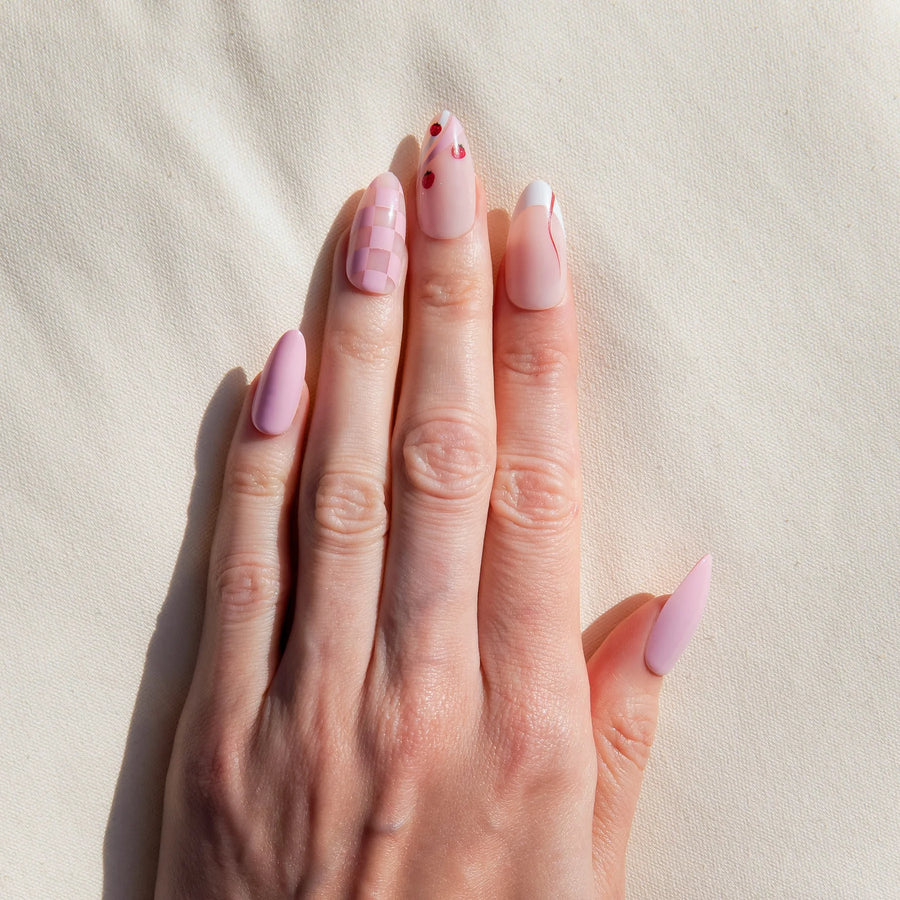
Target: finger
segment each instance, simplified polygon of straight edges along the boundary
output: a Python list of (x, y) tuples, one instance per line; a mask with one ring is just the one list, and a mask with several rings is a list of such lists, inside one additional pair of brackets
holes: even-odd
[(239, 416), (225, 468), (222, 495), (211, 552), (206, 612), (196, 675), (207, 693), (229, 704), (255, 712), (277, 666), (282, 622), (293, 585), (291, 550), (291, 524), (293, 501), (299, 471), (300, 451), (309, 398), (304, 382), (306, 354), (302, 333), (292, 329), (277, 342), (259, 379), (251, 385)]
[(323, 334), (320, 372), (301, 476), (299, 512), (299, 555), (296, 611), (284, 664), (287, 688), (304, 682), (304, 673), (328, 673), (330, 685), (337, 690), (361, 683), (371, 655), (382, 578), (388, 519), (386, 500), (388, 487), (390, 428), (402, 332), (406, 220), (403, 190), (393, 173), (378, 175), (361, 198), (348, 239), (339, 240), (334, 259), (331, 290)]
[(591, 690), (591, 711), (598, 766), (598, 776), (593, 825), (593, 848), (595, 878), (599, 896), (620, 896), (623, 890), (625, 851), (644, 772), (655, 732), (662, 670), (668, 672), (696, 628), (708, 594), (711, 559), (705, 555), (671, 596), (647, 601), (616, 627), (588, 662), (588, 672)]
[(468, 145), (459, 120), (445, 112), (432, 123), (422, 150), (417, 189), (417, 220), (411, 224), (408, 327), (401, 391), (392, 444), (392, 524), (379, 629), (390, 663), (426, 661), (428, 666), (462, 664), (477, 672), (476, 600), (488, 498), (495, 457), (495, 429), (491, 352), (492, 277), (484, 195), (476, 181)]
[(585, 660), (589, 660), (618, 624), (626, 619), (638, 608), (648, 601), (654, 599), (654, 595), (647, 593), (639, 593), (630, 596), (604, 612), (587, 627), (582, 634), (583, 651)]
[(484, 562), (479, 603), (479, 634), (482, 664), (487, 682), (512, 676), (519, 682), (524, 668), (545, 678), (549, 670), (572, 672), (584, 664), (580, 643), (579, 588), (579, 544), (581, 483), (577, 426), (577, 342), (575, 312), (566, 272), (565, 237), (558, 203), (549, 185), (537, 180), (525, 189), (514, 213), (497, 289), (494, 325), (494, 372), (498, 430), (497, 464), (484, 543)]

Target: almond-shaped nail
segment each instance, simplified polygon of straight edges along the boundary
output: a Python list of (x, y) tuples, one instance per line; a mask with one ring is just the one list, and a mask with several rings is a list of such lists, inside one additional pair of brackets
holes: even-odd
[(686, 647), (697, 628), (706, 604), (711, 580), (711, 555), (702, 557), (665, 603), (650, 633), (645, 650), (645, 664), (656, 675), (665, 675), (671, 670)]
[(450, 111), (445, 110), (429, 124), (421, 150), (417, 184), (417, 210), (419, 226), (423, 232), (433, 238), (450, 239), (464, 235), (473, 227), (475, 216), (475, 173), (467, 137), (459, 120)]
[(565, 233), (560, 206), (555, 194), (547, 183), (536, 179), (525, 188), (516, 206), (510, 223), (504, 265), (506, 292), (512, 303), (523, 309), (542, 310), (557, 306), (564, 298), (566, 282), (566, 248)]
[(347, 279), (358, 289), (368, 293), (380, 295), (391, 293), (398, 284), (402, 270), (406, 229), (406, 214), (403, 190), (397, 177), (389, 172), (378, 176), (372, 181), (361, 199), (352, 224), (349, 238), (346, 268)]
[(289, 429), (296, 413), (302, 393), (306, 366), (306, 347), (304, 338), (299, 330), (294, 329), (287, 332), (278, 340), (268, 358), (260, 378), (252, 404), (251, 415), (254, 426), (262, 433), (268, 435), (280, 435)]

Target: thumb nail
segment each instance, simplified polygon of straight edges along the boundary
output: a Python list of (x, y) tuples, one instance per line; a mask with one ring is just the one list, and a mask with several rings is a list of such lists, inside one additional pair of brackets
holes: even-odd
[(671, 670), (686, 647), (697, 628), (706, 604), (711, 580), (711, 556), (707, 554), (699, 560), (687, 576), (672, 593), (662, 609), (651, 631), (646, 645), (644, 659), (648, 669), (658, 675), (665, 675)]

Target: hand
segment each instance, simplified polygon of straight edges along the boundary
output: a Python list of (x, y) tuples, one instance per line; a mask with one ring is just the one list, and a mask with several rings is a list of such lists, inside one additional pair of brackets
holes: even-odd
[[(456, 117), (444, 112), (426, 131), (405, 249), (404, 196), (394, 175), (380, 175), (365, 192), (350, 234), (337, 244), (316, 396), (302, 453), (310, 397), (303, 384), (306, 351), (299, 331), (287, 332), (247, 394), (230, 451), (211, 559), (206, 615), (196, 672), (180, 722), (167, 781), (157, 897), (609, 897), (623, 894), (625, 846), (655, 726), (660, 681), (690, 637), (705, 602), (710, 563), (706, 556), (669, 601), (651, 597), (611, 615), (617, 621), (586, 665), (579, 622), (580, 477), (576, 408), (576, 326), (559, 204), (542, 181), (528, 186), (511, 221), (506, 254), (494, 294), (483, 190), (475, 175), (469, 144)], [(398, 400), (394, 403), (404, 333)]]

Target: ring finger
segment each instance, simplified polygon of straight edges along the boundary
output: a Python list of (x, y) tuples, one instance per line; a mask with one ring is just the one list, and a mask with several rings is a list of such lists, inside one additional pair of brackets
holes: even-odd
[(288, 685), (305, 684), (327, 671), (330, 685), (352, 689), (362, 683), (370, 658), (382, 578), (388, 517), (389, 465), (388, 446), (402, 331), (406, 219), (403, 191), (395, 175), (386, 173), (377, 177), (363, 195), (349, 236), (338, 242), (324, 333), (319, 380), (300, 483), (298, 580), (295, 617), (284, 663)]

